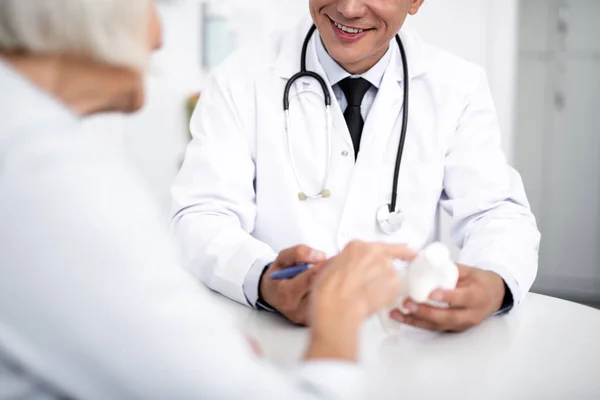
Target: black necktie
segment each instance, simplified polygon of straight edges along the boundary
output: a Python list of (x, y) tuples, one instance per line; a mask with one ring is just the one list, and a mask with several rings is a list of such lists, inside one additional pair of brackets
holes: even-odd
[(344, 113), (344, 116), (347, 123), (354, 146), (355, 158), (358, 156), (360, 145), (361, 137), (364, 125), (364, 121), (361, 112), (361, 103), (365, 95), (372, 85), (366, 80), (362, 78), (347, 78), (339, 82), (339, 86), (342, 90), (346, 98), (348, 105)]

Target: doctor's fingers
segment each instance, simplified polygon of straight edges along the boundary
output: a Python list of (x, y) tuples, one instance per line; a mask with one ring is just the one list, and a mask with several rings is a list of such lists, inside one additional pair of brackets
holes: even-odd
[(306, 293), (301, 299), (300, 303), (293, 309), (291, 309), (284, 314), (289, 321), (297, 325), (306, 326), (310, 324), (309, 305), (310, 296)]
[(454, 290), (437, 290), (431, 294), (430, 298), (435, 301), (438, 301), (446, 303), (452, 308), (471, 308), (478, 303), (478, 298), (477, 293), (472, 286), (464, 286), (466, 287), (461, 287)]
[(481, 323), (485, 317), (473, 309), (456, 309), (438, 308), (425, 305), (420, 305), (417, 311), (405, 317), (404, 323), (418, 327), (423, 327), (432, 326), (433, 330), (442, 331), (461, 332), (466, 330)]
[(277, 297), (282, 305), (287, 309), (293, 309), (298, 307), (304, 297), (310, 292), (313, 281), (317, 273), (317, 268), (311, 268), (292, 279), (273, 282), (276, 286)]
[(417, 319), (413, 316), (407, 315), (402, 314), (399, 310), (394, 310), (390, 312), (391, 319), (403, 324), (415, 327), (421, 329), (432, 331), (445, 331), (438, 324), (431, 321)]
[[(449, 322), (444, 322), (436, 320), (432, 320), (421, 318), (414, 314), (406, 315), (402, 314), (399, 310), (394, 310), (390, 313), (390, 317), (394, 320), (400, 323), (421, 329), (440, 332), (462, 332), (470, 327), (465, 324), (461, 325), (459, 316), (452, 317), (455, 321), (451, 323)], [(455, 313), (459, 311), (451, 310), (447, 310), (445, 311)]]
[(317, 276), (326, 264), (324, 263), (320, 263), (313, 266), (313, 267), (300, 274), (294, 278), (288, 281), (288, 285), (289, 284), (297, 288), (301, 291), (305, 293), (311, 289), (314, 281)]

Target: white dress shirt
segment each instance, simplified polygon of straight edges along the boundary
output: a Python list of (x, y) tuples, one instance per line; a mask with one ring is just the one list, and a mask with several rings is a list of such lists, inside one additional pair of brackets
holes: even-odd
[(255, 356), (245, 337), (213, 302), (205, 289), (180, 268), (174, 244), (153, 202), (122, 154), (104, 143), (81, 132), (79, 119), (55, 99), (42, 92), (5, 64), (0, 62), (0, 275), (0, 398), (56, 399), (65, 397), (83, 399), (273, 399), (362, 398), (365, 380), (361, 369), (350, 363), (319, 361), (305, 363), (286, 373)]
[(347, 105), (347, 101), (343, 92), (339, 85), (341, 81), (349, 77), (356, 78), (362, 78), (368, 81), (372, 85), (365, 95), (361, 105), (361, 113), (364, 121), (367, 120), (369, 113), (382, 82), (383, 77), (391, 59), (391, 46), (386, 52), (382, 58), (370, 69), (364, 73), (359, 75), (352, 75), (337, 63), (330, 55), (325, 48), (321, 40), (316, 40), (316, 48), (318, 59), (324, 70), (342, 111), (345, 112)]

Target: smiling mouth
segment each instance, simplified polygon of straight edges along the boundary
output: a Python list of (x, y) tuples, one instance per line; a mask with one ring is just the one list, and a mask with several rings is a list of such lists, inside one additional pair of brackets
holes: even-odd
[(337, 22), (329, 18), (331, 25), (339, 39), (345, 42), (354, 42), (361, 38), (368, 32), (373, 29), (368, 29), (348, 26)]
[(347, 33), (353, 34), (357, 34), (361, 33), (365, 31), (365, 29), (358, 28), (354, 28), (343, 25), (332, 20), (333, 24), (339, 29)]

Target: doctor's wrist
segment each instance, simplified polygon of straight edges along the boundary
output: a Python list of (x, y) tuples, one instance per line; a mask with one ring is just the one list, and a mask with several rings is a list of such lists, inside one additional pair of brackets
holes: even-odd
[(504, 280), (503, 279), (504, 289), (504, 294), (502, 302), (497, 314), (501, 314), (508, 313), (514, 306), (514, 298), (512, 292)]
[(263, 269), (258, 282), (258, 292), (257, 307), (260, 308), (269, 310), (273, 310), (274, 308), (264, 299), (263, 294), (263, 284), (264, 278), (266, 273), (269, 269), (272, 266), (273, 262), (269, 262), (271, 263), (266, 264), (264, 268)]

